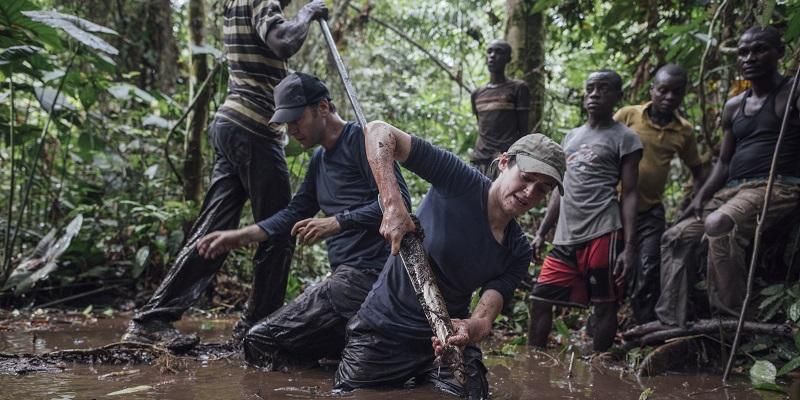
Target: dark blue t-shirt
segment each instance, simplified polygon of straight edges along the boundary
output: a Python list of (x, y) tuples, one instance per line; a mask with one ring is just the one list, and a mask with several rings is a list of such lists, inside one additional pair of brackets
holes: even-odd
[[(527, 272), (531, 256), (530, 245), (516, 221), (512, 220), (506, 227), (503, 245), (496, 241), (489, 225), (487, 209), (488, 193), (491, 182), (474, 168), (468, 166), (451, 153), (435, 147), (422, 139), (413, 138), (410, 155), (404, 166), (432, 184), (417, 212), (425, 237), (423, 243), (451, 318), (468, 318), (472, 293), (479, 288), (496, 290), (502, 294), (505, 304), (511, 303), (514, 290)], [(359, 316), (377, 330), (408, 339), (430, 340), (432, 332), (420, 306), (406, 271), (399, 257), (389, 256), (385, 267), (359, 311)]]
[[(377, 199), (378, 191), (366, 157), (364, 136), (361, 127), (354, 123), (347, 123), (333, 148), (329, 150), (319, 147), (313, 154), (304, 180), (287, 207), (265, 220), (257, 223), (270, 237), (288, 236), (295, 222), (312, 217), (320, 210), (327, 216), (335, 216), (341, 227), (341, 232), (325, 240), (332, 269), (344, 264), (357, 268), (381, 269), (389, 253), (389, 245), (379, 233), (382, 215)], [(410, 205), (408, 190), (400, 172), (399, 165), (395, 162), (395, 172), (405, 204)]]

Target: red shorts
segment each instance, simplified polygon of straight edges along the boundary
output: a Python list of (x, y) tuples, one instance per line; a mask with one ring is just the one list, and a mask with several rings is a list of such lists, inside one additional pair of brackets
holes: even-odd
[(618, 254), (623, 250), (622, 231), (618, 230), (583, 243), (572, 245), (556, 245), (545, 259), (540, 273), (531, 294), (532, 298), (555, 304), (586, 307), (591, 303), (613, 302), (622, 300), (623, 287), (615, 287), (613, 276), (613, 270)]

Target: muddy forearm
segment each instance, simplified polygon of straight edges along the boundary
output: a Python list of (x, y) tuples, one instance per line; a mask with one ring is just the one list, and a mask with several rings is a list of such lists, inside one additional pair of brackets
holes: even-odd
[(470, 342), (477, 343), (491, 333), (492, 326), (493, 322), (500, 313), (503, 306), (503, 296), (497, 291), (493, 289), (488, 289), (483, 293), (470, 318)]
[(385, 212), (390, 209), (397, 208), (407, 209), (402, 196), (394, 169), (394, 161), (405, 161), (410, 149), (410, 138), (406, 141), (401, 140), (400, 135), (409, 135), (382, 121), (374, 121), (367, 124), (365, 137), (367, 158), (380, 194), (382, 204)]

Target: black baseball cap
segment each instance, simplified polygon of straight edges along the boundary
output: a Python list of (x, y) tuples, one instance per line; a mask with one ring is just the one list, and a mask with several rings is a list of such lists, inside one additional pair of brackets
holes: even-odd
[(307, 74), (299, 72), (295, 72), (285, 77), (274, 89), (275, 111), (269, 122), (272, 123), (289, 123), (297, 120), (302, 116), (305, 106), (318, 103), (321, 99), (326, 99), (330, 100), (330, 95), (328, 90), (324, 83), (317, 77)]

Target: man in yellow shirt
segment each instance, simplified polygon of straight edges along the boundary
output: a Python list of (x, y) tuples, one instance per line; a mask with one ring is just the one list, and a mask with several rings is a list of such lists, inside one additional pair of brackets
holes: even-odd
[(677, 154), (692, 173), (695, 188), (702, 186), (702, 168), (691, 123), (679, 115), (677, 111), (683, 100), (688, 80), (686, 70), (675, 64), (667, 64), (659, 69), (654, 77), (650, 91), (651, 101), (642, 105), (627, 106), (620, 109), (614, 117), (619, 122), (629, 127), (639, 135), (644, 147), (643, 155), (639, 165), (637, 225), (640, 254), (640, 264), (638, 270), (627, 275), (634, 318), (640, 324), (655, 320), (655, 305), (659, 297), (660, 288), (661, 237), (665, 230), (666, 222), (662, 199), (669, 173), (671, 160)]

